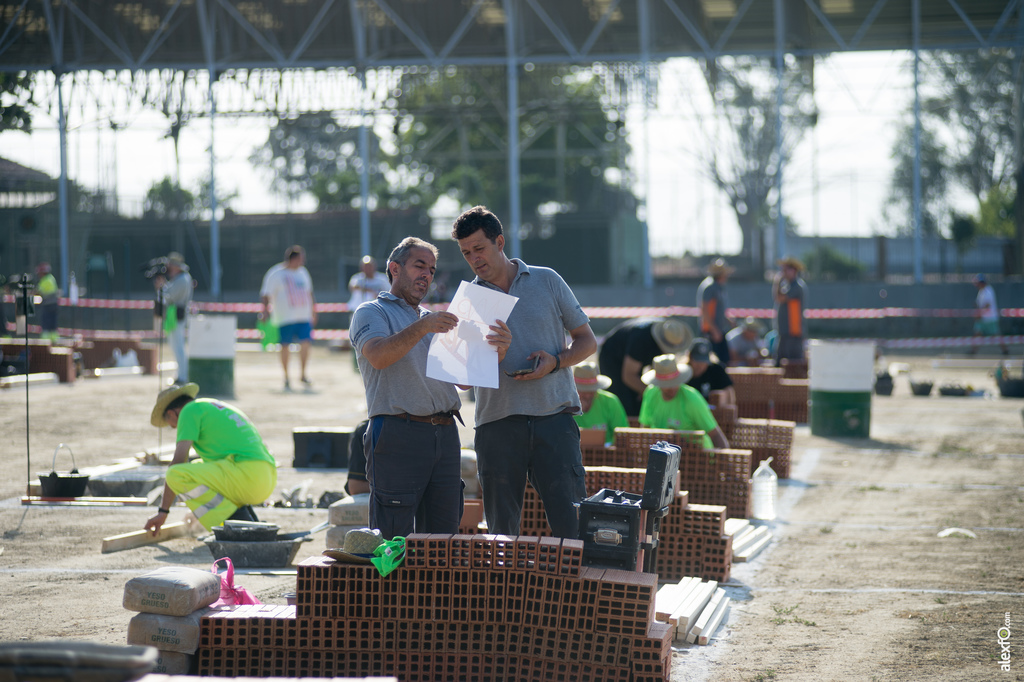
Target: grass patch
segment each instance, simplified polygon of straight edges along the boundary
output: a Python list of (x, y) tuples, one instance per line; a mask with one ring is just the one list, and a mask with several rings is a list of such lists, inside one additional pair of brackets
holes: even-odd
[(776, 679), (776, 672), (772, 669), (768, 669), (763, 672), (759, 673), (753, 678), (752, 677), (753, 682), (764, 682), (765, 680)]
[(769, 621), (777, 625), (782, 625), (786, 623), (795, 623), (811, 627), (816, 627), (816, 622), (794, 615), (793, 614), (799, 606), (799, 604), (789, 607), (784, 607), (776, 605), (771, 606), (776, 615)]

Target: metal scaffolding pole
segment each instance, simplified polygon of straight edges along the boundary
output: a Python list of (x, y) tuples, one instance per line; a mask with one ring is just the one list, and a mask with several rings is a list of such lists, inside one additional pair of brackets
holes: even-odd
[(506, 45), (507, 92), (508, 101), (507, 108), (508, 152), (507, 160), (510, 215), (506, 227), (506, 241), (511, 243), (510, 258), (521, 258), (520, 230), (521, 226), (521, 195), (519, 179), (520, 170), (518, 100), (518, 65), (516, 55), (516, 16), (514, 9), (516, 3), (512, 0), (503, 0), (506, 17), (505, 29)]
[(922, 266), (922, 214), (921, 201), (922, 197), (921, 176), (921, 117), (920, 82), (920, 0), (912, 0), (912, 38), (914, 61), (914, 102), (913, 107), (914, 121), (913, 139), (914, 143), (913, 178), (913, 271), (915, 283), (921, 283), (923, 279)]

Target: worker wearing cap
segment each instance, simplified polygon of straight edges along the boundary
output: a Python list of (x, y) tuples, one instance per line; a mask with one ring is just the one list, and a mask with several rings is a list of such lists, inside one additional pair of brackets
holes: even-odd
[[(987, 282), (987, 278), (983, 273), (979, 273), (972, 279), (977, 291), (976, 301), (977, 317), (974, 326), (974, 336), (1000, 336), (1000, 315), (993, 287)], [(1002, 352), (1004, 355), (1008, 354), (1008, 349), (1004, 342), (1000, 342)], [(976, 352), (978, 346), (973, 346), (971, 352)]]
[(708, 265), (707, 276), (698, 287), (697, 296), (697, 306), (700, 310), (700, 331), (702, 336), (710, 340), (712, 349), (722, 363), (727, 365), (730, 361), (730, 350), (725, 336), (733, 327), (733, 321), (727, 314), (726, 282), (735, 269), (727, 264), (723, 258), (717, 258)]
[(611, 384), (611, 378), (600, 374), (597, 365), (591, 361), (574, 366), (573, 371), (576, 388), (580, 398), (582, 413), (573, 417), (581, 429), (599, 428), (605, 430), (605, 443), (613, 443), (615, 438), (615, 428), (620, 427), (625, 428), (629, 426), (627, 416), (619, 398), (606, 390)]
[(768, 358), (768, 352), (762, 334), (762, 326), (754, 317), (750, 316), (745, 319), (743, 323), (732, 330), (727, 335), (727, 341), (730, 348), (731, 366), (748, 366), (755, 367), (760, 365), (763, 359)]
[[(350, 295), (348, 305), (350, 313), (354, 314), (355, 311), (362, 303), (375, 300), (380, 292), (390, 290), (391, 285), (387, 276), (377, 270), (376, 260), (371, 255), (366, 255), (361, 259), (360, 271), (351, 277), (348, 284)], [(353, 344), (353, 362), (355, 370), (359, 371), (355, 350)]]
[(41, 298), (40, 309), (41, 317), (40, 321), (42, 338), (53, 340), (57, 338), (57, 323), (60, 291), (49, 262), (42, 262), (37, 266), (36, 273), (37, 277), (36, 290)]
[(783, 359), (801, 361), (805, 359), (804, 346), (804, 313), (807, 295), (807, 285), (799, 274), (805, 270), (803, 264), (797, 258), (787, 257), (777, 261), (780, 268), (773, 281), (772, 293), (775, 304), (775, 330), (778, 334), (774, 353), (776, 365), (780, 366)]
[[(147, 521), (144, 528), (155, 535), (166, 521), (170, 507), (176, 497), (181, 496), (188, 507), (206, 529), (221, 525), (229, 518), (256, 520), (248, 506), (261, 504), (273, 493), (277, 480), (276, 461), (267, 449), (259, 433), (248, 417), (237, 408), (219, 400), (195, 398), (200, 388), (195, 382), (173, 387), (160, 391), (151, 414), (151, 423), (156, 427), (171, 426), (177, 430), (174, 455), (166, 476), (158, 513)], [(201, 461), (189, 462), (189, 455), (193, 448)]]

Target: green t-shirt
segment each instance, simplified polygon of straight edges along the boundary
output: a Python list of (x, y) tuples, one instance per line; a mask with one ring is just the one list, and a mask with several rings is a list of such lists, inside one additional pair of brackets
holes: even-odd
[(647, 428), (656, 428), (689, 431), (705, 431), (702, 441), (704, 449), (713, 449), (713, 443), (707, 434), (713, 431), (718, 425), (705, 400), (697, 390), (687, 385), (682, 385), (674, 398), (667, 402), (663, 400), (661, 389), (655, 386), (648, 386), (643, 394), (639, 418), (640, 425)]
[(598, 390), (595, 394), (590, 410), (581, 415), (573, 415), (580, 429), (589, 428), (604, 428), (606, 432), (605, 443), (612, 443), (615, 438), (614, 431), (616, 427), (628, 428), (628, 419), (623, 406), (618, 397), (605, 390)]
[(215, 461), (234, 455), (235, 461), (263, 460), (276, 465), (276, 461), (266, 448), (259, 433), (243, 412), (228, 404), (214, 399), (198, 399), (185, 405), (180, 412), (177, 427), (177, 440), (191, 440), (196, 453), (204, 460)]

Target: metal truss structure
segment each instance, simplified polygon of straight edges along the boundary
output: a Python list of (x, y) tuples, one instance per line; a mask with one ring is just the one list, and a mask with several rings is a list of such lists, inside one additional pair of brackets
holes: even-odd
[[(182, 73), (201, 71), (208, 74), (207, 111), (212, 121), (218, 109), (214, 85), (220, 81), (248, 84), (249, 92), (266, 91), (283, 72), (341, 70), (359, 84), (352, 93), (364, 112), (371, 109), (374, 98), (366, 95), (367, 74), (377, 70), (490, 64), (506, 68), (508, 150), (518, 149), (518, 80), (521, 69), (541, 64), (633, 63), (641, 97), (651, 99), (653, 65), (670, 58), (687, 57), (711, 61), (728, 55), (756, 55), (773, 59), (780, 70), (787, 55), (809, 56), (848, 51), (893, 50), (965, 50), (1024, 47), (1024, 0), (116, 0), (0, 0), (0, 72), (48, 71), (56, 75), (62, 139), (61, 208), (62, 245), (67, 241), (65, 112), (60, 81), (75, 72), (107, 72), (113, 80), (120, 74), (164, 73), (167, 83)], [(515, 236), (519, 224), (518, 155), (508, 153), (511, 206), (510, 231)], [(213, 295), (220, 295), (216, 216), (211, 225)], [(781, 209), (775, 247), (778, 255), (785, 251), (785, 227)], [(919, 188), (915, 188), (915, 219), (920, 226)], [(66, 287), (67, 254), (64, 246), (60, 260)], [(368, 244), (369, 214), (362, 221)], [(518, 255), (518, 241), (511, 239), (513, 255)]]

